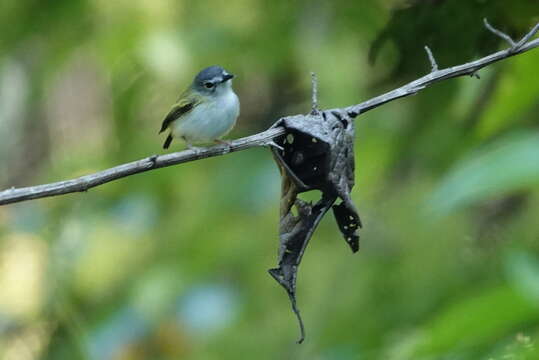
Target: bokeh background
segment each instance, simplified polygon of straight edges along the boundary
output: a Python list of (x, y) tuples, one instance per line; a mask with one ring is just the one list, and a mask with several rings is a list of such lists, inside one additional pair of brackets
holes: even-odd
[[(312, 239), (299, 272), (298, 297), (308, 332), (305, 344), (295, 345), (299, 330), (285, 293), (265, 271), (276, 265), (280, 176), (268, 150), (259, 148), (136, 175), (81, 193), (0, 207), (0, 358), (5, 360), (56, 359), (114, 360), (165, 359), (539, 359), (539, 49), (480, 70), (481, 80), (467, 77), (442, 82), (412, 97), (392, 102), (356, 118), (356, 186), (353, 193), (364, 223), (360, 253), (351, 254), (330, 215), (326, 217)], [(157, 131), (164, 114), (200, 68), (218, 63), (237, 75), (234, 85), (242, 104), (241, 118), (230, 139), (264, 130), (280, 117), (309, 111), (310, 71), (318, 73), (320, 105), (327, 108), (355, 104), (425, 74), (431, 69), (422, 46), (429, 44), (442, 68), (469, 61), (507, 46), (483, 28), (482, 18), (517, 38), (539, 21), (539, 3), (533, 0), (399, 1), (130, 0), (4, 0), (0, 2), (0, 188), (31, 185), (72, 178), (163, 151)]]

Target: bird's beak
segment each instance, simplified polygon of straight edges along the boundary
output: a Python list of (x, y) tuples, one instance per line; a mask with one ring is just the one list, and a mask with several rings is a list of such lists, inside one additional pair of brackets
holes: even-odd
[(235, 77), (234, 76), (233, 74), (225, 74), (224, 76), (223, 74), (222, 81), (223, 83)]

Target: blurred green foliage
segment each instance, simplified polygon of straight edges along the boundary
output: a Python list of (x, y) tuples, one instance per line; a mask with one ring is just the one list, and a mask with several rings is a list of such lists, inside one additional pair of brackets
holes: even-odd
[[(83, 193), (0, 207), (0, 359), (244, 359), (539, 359), (539, 56), (537, 49), (482, 70), (480, 81), (468, 78), (450, 80), (360, 116), (356, 122), (357, 185), (352, 194), (364, 219), (361, 252), (351, 255), (330, 217), (322, 222), (305, 255), (298, 281), (299, 304), (307, 327), (306, 343), (295, 346), (298, 329), (284, 293), (266, 272), (276, 261), (280, 177), (267, 149), (256, 149), (133, 176)], [(281, 116), (309, 111), (310, 71), (317, 72), (321, 107), (352, 105), (424, 74), (431, 69), (422, 47), (429, 44), (442, 68), (465, 62), (507, 46), (483, 28), (482, 17), (517, 38), (539, 20), (539, 4), (534, 0), (408, 1), (207, 1), (5, 0), (0, 3), (0, 187), (21, 186), (66, 179), (159, 152), (163, 140), (157, 133), (162, 117), (198, 69), (218, 63), (237, 75), (234, 85), (242, 103), (242, 114), (231, 138), (262, 131)]]

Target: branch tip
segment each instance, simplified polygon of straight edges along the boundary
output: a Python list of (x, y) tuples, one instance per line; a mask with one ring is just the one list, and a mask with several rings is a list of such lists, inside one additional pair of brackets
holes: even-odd
[(490, 24), (486, 18), (484, 18), (483, 21), (486, 28), (491, 32), (497, 36), (501, 38), (507, 42), (511, 45), (511, 49), (515, 49), (516, 44), (512, 38), (507, 34), (495, 28), (491, 25)]
[(438, 65), (435, 59), (431, 50), (428, 46), (425, 45), (424, 48), (427, 53), (431, 66), (431, 72), (435, 72), (439, 70)]
[(516, 43), (513, 50), (515, 51), (518, 50), (528, 42), (539, 30), (539, 23), (538, 23), (517, 43)]
[(317, 115), (319, 114), (318, 95), (318, 83), (316, 75), (314, 72), (311, 72), (312, 95), (312, 106), (311, 115)]

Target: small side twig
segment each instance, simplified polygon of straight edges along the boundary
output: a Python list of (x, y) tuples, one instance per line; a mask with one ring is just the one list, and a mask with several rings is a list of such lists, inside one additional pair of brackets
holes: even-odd
[(511, 49), (515, 48), (516, 44), (512, 38), (507, 34), (495, 28), (488, 22), (486, 18), (484, 18), (483, 21), (486, 28), (494, 34), (508, 42), (511, 46)]
[(429, 60), (431, 64), (431, 72), (435, 72), (439, 70), (438, 65), (429, 47), (425, 45), (424, 48), (427, 53)]
[(313, 71), (312, 73), (311, 71), (312, 94), (312, 106), (311, 115), (315, 115), (319, 114), (318, 95), (318, 83), (316, 75)]
[(509, 53), (514, 53), (520, 50), (539, 30), (539, 23), (535, 25), (532, 29), (517, 42), (516, 42), (507, 34), (501, 31), (496, 29), (489, 24), (486, 18), (483, 19), (486, 28), (493, 33), (508, 42), (512, 46), (506, 51)]

